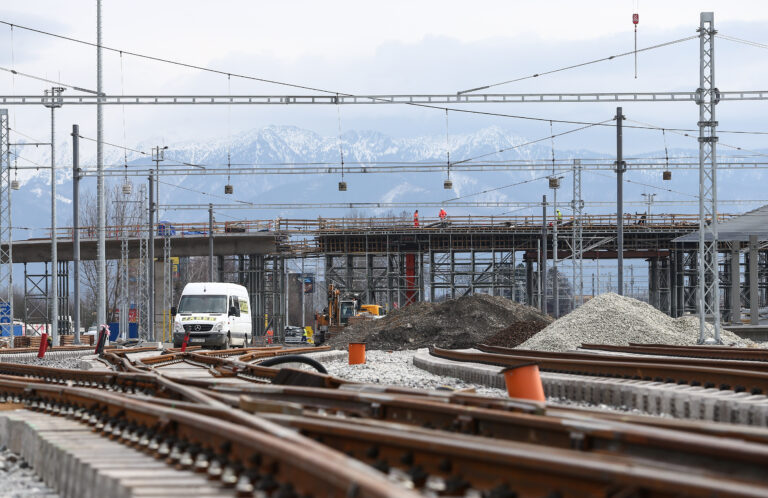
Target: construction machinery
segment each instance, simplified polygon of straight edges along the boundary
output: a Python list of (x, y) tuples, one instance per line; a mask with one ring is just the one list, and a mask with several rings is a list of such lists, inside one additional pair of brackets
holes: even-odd
[(362, 308), (377, 305), (362, 305), (358, 295), (349, 293), (342, 294), (341, 291), (332, 284), (328, 284), (328, 306), (324, 309), (322, 314), (316, 312), (317, 332), (318, 337), (316, 342), (320, 344), (342, 329), (349, 323), (349, 319), (357, 315)]

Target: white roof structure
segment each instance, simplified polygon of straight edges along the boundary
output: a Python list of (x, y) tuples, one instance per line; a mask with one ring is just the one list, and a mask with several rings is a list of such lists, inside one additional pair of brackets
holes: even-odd
[[(759, 241), (768, 241), (768, 205), (766, 205), (738, 216), (729, 219), (718, 224), (718, 240), (728, 242), (735, 241), (748, 242), (751, 235), (756, 235)], [(697, 242), (699, 239), (699, 230), (673, 239), (673, 242)], [(711, 240), (711, 236), (707, 233), (707, 241)]]

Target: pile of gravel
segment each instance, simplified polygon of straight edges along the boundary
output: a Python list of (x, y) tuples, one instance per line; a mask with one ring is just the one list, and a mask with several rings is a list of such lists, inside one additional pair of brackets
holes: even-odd
[(0, 446), (0, 496), (4, 498), (7, 497), (19, 498), (36, 497), (57, 498), (58, 494), (43, 483), (39, 476), (37, 476), (32, 468), (17, 454), (10, 451), (4, 446)]
[(507, 391), (468, 383), (456, 378), (436, 375), (414, 366), (412, 360), (417, 351), (366, 351), (366, 364), (349, 365), (346, 357), (322, 362), (331, 375), (355, 382), (401, 386), (424, 389), (432, 389), (447, 388), (455, 390), (461, 390), (472, 389), (479, 394), (487, 396), (502, 397), (507, 395)]
[(501, 297), (478, 294), (438, 303), (418, 302), (392, 312), (380, 319), (359, 321), (350, 325), (334, 337), (329, 340), (328, 344), (335, 348), (346, 349), (348, 342), (365, 342), (368, 349), (398, 350), (415, 349), (436, 345), (443, 348), (469, 348), (485, 342), (497, 332), (518, 322), (543, 321), (547, 323), (552, 320), (535, 308)]
[[(612, 293), (608, 293), (595, 297), (576, 310), (555, 321), (519, 346), (522, 349), (550, 351), (565, 351), (577, 349), (582, 343), (592, 343), (616, 345), (626, 345), (631, 342), (636, 343), (653, 343), (673, 345), (695, 345), (699, 336), (699, 322), (697, 317), (687, 316), (675, 319), (644, 302)], [(724, 343), (730, 344), (744, 345), (748, 342), (726, 330), (721, 330), (721, 337)]]

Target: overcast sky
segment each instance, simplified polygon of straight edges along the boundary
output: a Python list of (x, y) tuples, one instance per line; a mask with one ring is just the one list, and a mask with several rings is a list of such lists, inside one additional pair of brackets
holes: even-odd
[[(452, 92), (633, 50), (632, 12), (640, 12), (639, 47), (696, 35), (700, 10), (714, 10), (717, 29), (723, 34), (768, 43), (768, 6), (765, 1), (687, 1), (651, 0), (559, 1), (331, 1), (213, 2), (132, 0), (103, 2), (103, 42), (108, 46), (244, 74), (351, 93), (429, 93)], [(337, 110), (332, 107), (143, 107), (108, 107), (105, 139), (129, 144), (224, 137), (269, 124), (292, 124), (333, 136), (337, 130)], [(691, 91), (698, 86), (698, 40), (692, 40), (639, 55), (639, 78), (635, 80), (632, 57), (495, 88), (499, 92), (645, 91)], [(221, 76), (105, 52), (105, 91), (109, 94), (295, 94), (298, 90)], [(0, 65), (88, 88), (95, 88), (95, 49), (23, 30), (0, 26)], [(0, 20), (95, 42), (96, 1), (67, 1), (4, 2)], [(401, 106), (346, 106), (341, 109), (343, 129), (370, 129), (397, 136), (445, 133), (445, 118), (442, 112)], [(722, 90), (768, 90), (767, 50), (717, 40), (717, 86)], [(483, 110), (549, 118), (604, 121), (615, 115), (615, 104), (520, 104), (474, 107)], [(626, 117), (669, 127), (695, 127), (699, 112), (693, 103), (623, 105)], [(448, 121), (452, 132), (467, 132), (496, 124), (531, 139), (549, 134), (549, 125), (505, 118), (451, 114)], [(734, 102), (717, 106), (721, 128), (735, 130), (768, 130), (763, 118), (768, 102)], [(48, 111), (41, 107), (11, 108), (14, 128), (42, 140), (49, 134)], [(613, 151), (613, 131), (604, 129), (570, 135), (558, 141), (558, 147)], [(84, 135), (95, 136), (95, 109), (64, 107), (56, 117), (61, 138), (78, 122)], [(47, 84), (0, 73), (1, 94), (40, 94)], [(627, 148), (630, 153), (663, 148), (662, 137), (656, 132), (628, 132)], [(722, 142), (749, 148), (764, 148), (763, 137), (739, 135), (720, 138)], [(671, 136), (669, 146), (696, 147), (695, 140)], [(555, 124), (556, 133), (569, 127)]]

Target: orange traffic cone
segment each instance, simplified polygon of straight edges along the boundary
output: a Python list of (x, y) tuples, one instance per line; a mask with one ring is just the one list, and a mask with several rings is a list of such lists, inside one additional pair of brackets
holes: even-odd
[(518, 398), (544, 402), (546, 401), (537, 363), (527, 363), (507, 368), (503, 370), (506, 385), (509, 397)]
[(348, 343), (348, 364), (352, 365), (355, 364), (364, 364), (366, 361), (366, 356), (365, 351), (366, 343)]

